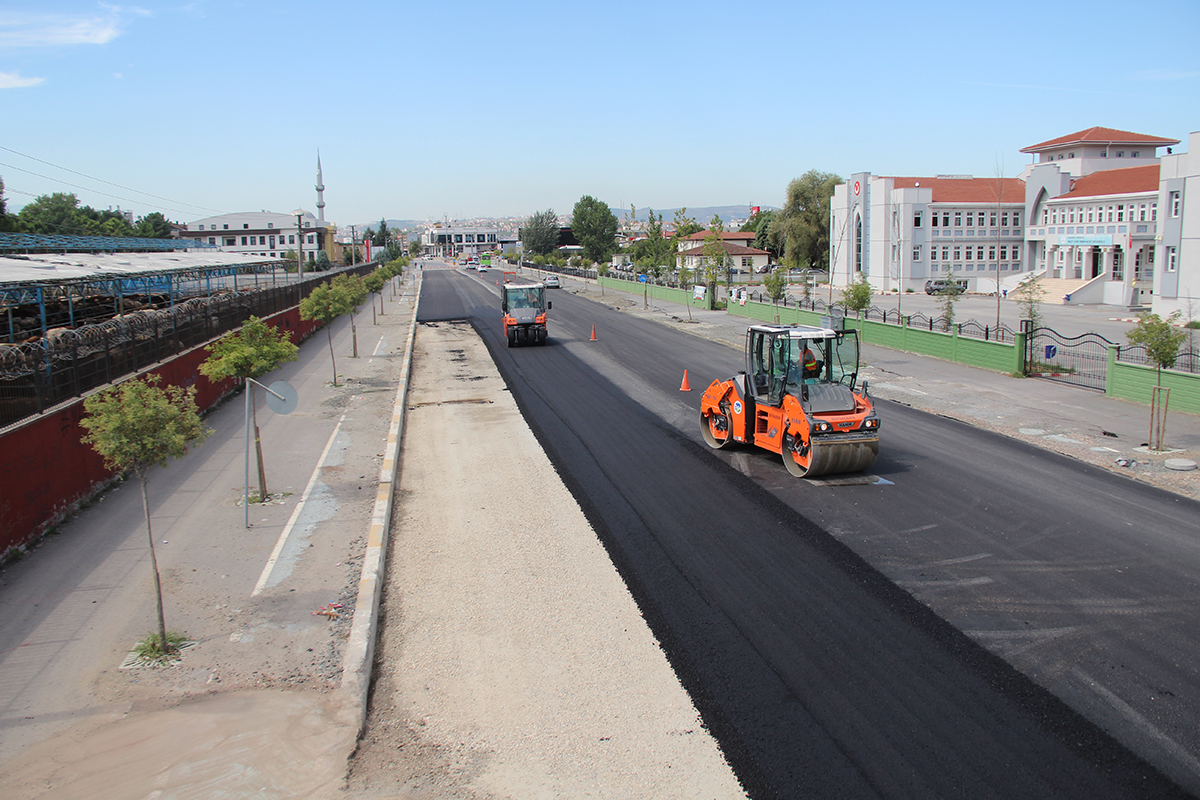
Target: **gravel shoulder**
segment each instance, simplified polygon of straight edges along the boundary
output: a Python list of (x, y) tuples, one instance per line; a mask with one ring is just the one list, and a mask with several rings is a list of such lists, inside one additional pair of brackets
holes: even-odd
[(477, 334), (465, 323), (432, 323), (419, 326), (406, 419), (401, 485), (394, 512), (392, 540), (376, 657), (376, 673), (368, 725), (351, 766), (346, 796), (412, 798), (571, 797), (732, 798), (744, 795), (591, 528), (529, 430)]

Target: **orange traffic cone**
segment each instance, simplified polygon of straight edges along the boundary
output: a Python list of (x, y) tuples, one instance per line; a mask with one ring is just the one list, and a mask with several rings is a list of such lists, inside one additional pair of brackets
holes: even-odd
[(680, 391), (691, 391), (689, 384), (687, 370), (685, 369)]
[(590, 341), (597, 341), (595, 326), (593, 323), (591, 334)]

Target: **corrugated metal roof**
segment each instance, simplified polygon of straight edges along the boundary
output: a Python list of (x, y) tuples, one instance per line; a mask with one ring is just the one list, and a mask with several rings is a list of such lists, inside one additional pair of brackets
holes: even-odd
[(199, 252), (157, 252), (153, 253), (101, 253), (31, 254), (19, 256), (0, 256), (0, 287), (31, 284), (55, 283), (133, 277), (188, 271), (281, 263), (279, 258), (250, 257), (243, 253)]

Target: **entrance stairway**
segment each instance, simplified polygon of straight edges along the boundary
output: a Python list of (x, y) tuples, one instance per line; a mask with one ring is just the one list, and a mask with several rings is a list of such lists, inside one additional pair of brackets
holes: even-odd
[(1086, 279), (1074, 279), (1052, 278), (1041, 276), (1039, 282), (1044, 291), (1042, 302), (1049, 305), (1065, 305), (1064, 297), (1078, 290), (1091, 281)]

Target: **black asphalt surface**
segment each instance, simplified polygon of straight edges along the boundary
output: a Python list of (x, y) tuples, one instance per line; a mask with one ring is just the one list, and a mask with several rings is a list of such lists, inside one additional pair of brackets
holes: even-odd
[[(791, 478), (776, 456), (753, 450), (712, 452), (701, 443), (698, 424), (699, 395), (708, 383), (741, 369), (740, 353), (612, 309), (593, 288), (590, 300), (551, 290), (550, 339), (544, 347), (506, 348), (495, 293), (472, 275), (427, 269), (420, 318), (473, 320), (538, 438), (591, 520), (681, 679), (748, 792), (755, 798), (816, 797), (1179, 797), (1188, 793), (1061, 700), (1065, 697), (1126, 741), (1148, 740), (1140, 751), (1175, 776), (1187, 776), (1187, 756), (1197, 751), (1194, 611), (1197, 505), (963, 424), (882, 402), (882, 451), (868, 479), (808, 483)], [(1138, 705), (1138, 690), (1165, 701), (1159, 707)], [(1088, 680), (1104, 681), (1103, 693), (1086, 691)], [(1013, 647), (982, 647), (989, 635)], [(678, 391), (686, 368), (693, 392)], [(1119, 696), (1133, 715), (1105, 698)]]

